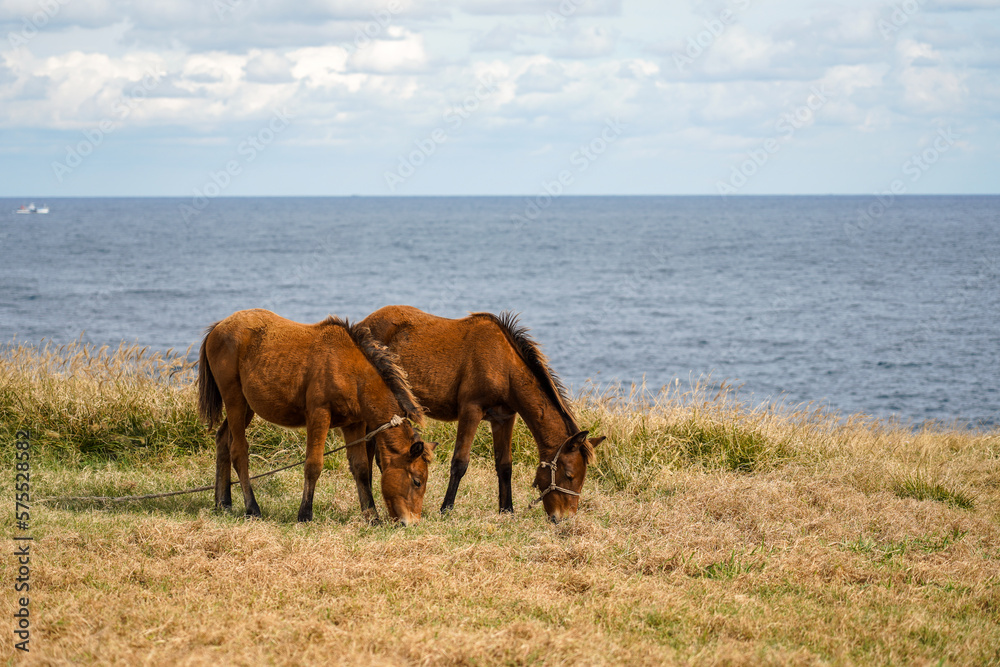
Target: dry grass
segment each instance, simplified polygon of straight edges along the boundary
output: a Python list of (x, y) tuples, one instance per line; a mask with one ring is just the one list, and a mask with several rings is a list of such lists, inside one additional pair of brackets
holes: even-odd
[[(63, 504), (33, 512), (32, 651), (26, 662), (50, 664), (306, 664), (571, 664), (989, 664), (1000, 660), (1000, 435), (929, 426), (918, 430), (858, 417), (844, 419), (814, 411), (746, 407), (727, 394), (673, 391), (645, 401), (642, 394), (590, 396), (576, 404), (581, 421), (609, 438), (587, 483), (578, 518), (553, 528), (538, 510), (525, 511), (537, 454), (523, 426), (516, 431), (515, 516), (496, 515), (496, 486), (485, 428), (453, 514), (441, 518), (433, 510), (445, 493), (447, 465), (431, 473), (424, 520), (418, 528), (370, 527), (361, 521), (354, 486), (342, 454), (332, 456), (317, 489), (315, 523), (295, 524), (302, 473), (286, 472), (255, 487), (266, 519), (252, 522), (212, 512), (210, 493), (110, 508)], [(195, 420), (190, 368), (179, 360), (125, 349), (100, 355), (77, 346), (62, 350), (10, 349), (0, 361), (0, 445), (10, 461), (14, 430), (31, 427), (34, 438), (33, 486), (37, 495), (138, 493), (202, 485), (212, 478), (211, 438)], [(259, 424), (251, 435), (257, 471), (300, 455), (302, 435)], [(450, 454), (453, 425), (434, 424), (442, 463)], [(0, 493), (12, 499), (11, 475), (3, 475)], [(7, 594), (0, 613), (10, 619), (14, 596)], [(9, 558), (2, 560), (4, 582), (12, 581)], [(12, 534), (11, 512), (3, 513), (3, 526)], [(0, 656), (13, 654), (9, 638)]]

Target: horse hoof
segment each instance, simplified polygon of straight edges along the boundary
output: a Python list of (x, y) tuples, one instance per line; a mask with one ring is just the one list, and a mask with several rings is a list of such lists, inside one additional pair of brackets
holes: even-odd
[(452, 509), (453, 511), (454, 505), (452, 504), (441, 505), (440, 512), (443, 515), (449, 513)]
[(309, 522), (313, 520), (312, 512), (304, 513), (306, 512), (300, 512), (297, 517), (298, 522)]

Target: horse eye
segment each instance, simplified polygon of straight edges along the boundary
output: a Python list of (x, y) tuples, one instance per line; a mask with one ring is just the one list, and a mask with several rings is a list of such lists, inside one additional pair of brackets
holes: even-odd
[(414, 479), (413, 482), (414, 487), (419, 488), (422, 484), (420, 480)]

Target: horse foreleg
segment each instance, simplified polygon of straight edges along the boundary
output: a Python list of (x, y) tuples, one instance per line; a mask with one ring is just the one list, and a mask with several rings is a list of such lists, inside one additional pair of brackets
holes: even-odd
[[(379, 519), (372, 489), (372, 460), (374, 453), (374, 439), (368, 442), (356, 445), (347, 449), (347, 456), (351, 473), (356, 483), (362, 514), (370, 523), (378, 523)], [(366, 428), (364, 423), (342, 427), (342, 432), (346, 442), (353, 442), (364, 437)]]
[(448, 487), (440, 510), (443, 514), (453, 508), (460, 482), (467, 470), (470, 458), (471, 448), (479, 422), (483, 419), (484, 412), (477, 406), (468, 405), (463, 408), (459, 417), (455, 447), (452, 459)]
[(491, 420), (491, 426), (495, 459), (495, 467), (498, 479), (499, 497), (499, 512), (504, 513), (513, 513), (512, 490), (512, 440), (515, 416), (500, 420)]
[(230, 455), (233, 467), (236, 471), (243, 491), (246, 517), (261, 517), (261, 512), (250, 483), (250, 477), (248, 464), (249, 458), (249, 445), (244, 431), (254, 415), (240, 394), (240, 400), (226, 403), (227, 414), (230, 430)]
[(331, 417), (329, 411), (318, 409), (310, 412), (307, 417), (307, 445), (303, 493), (302, 499), (298, 515), (298, 522), (311, 521), (313, 517), (313, 500), (316, 483), (322, 471), (324, 448), (330, 424)]

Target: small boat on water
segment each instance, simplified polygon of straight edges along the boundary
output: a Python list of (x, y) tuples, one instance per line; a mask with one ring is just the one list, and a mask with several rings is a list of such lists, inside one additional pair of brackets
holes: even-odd
[(29, 204), (31, 205), (26, 206), (22, 205), (20, 208), (13, 211), (18, 214), (49, 214), (49, 209), (47, 205), (44, 205), (40, 208), (36, 207), (34, 203)]

